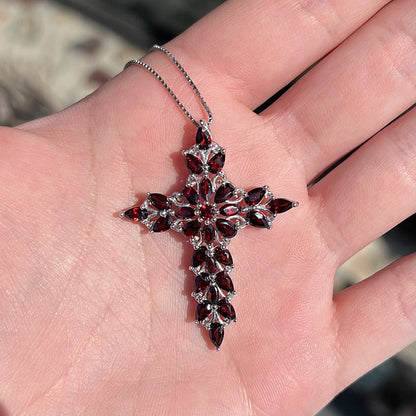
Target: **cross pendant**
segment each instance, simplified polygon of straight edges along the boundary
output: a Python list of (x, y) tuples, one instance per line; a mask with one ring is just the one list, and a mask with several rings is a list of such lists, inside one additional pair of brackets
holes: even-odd
[(149, 193), (142, 205), (132, 207), (120, 213), (121, 218), (137, 223), (143, 223), (153, 233), (166, 231), (170, 229), (182, 233), (188, 238), (194, 249), (190, 269), (196, 276), (192, 295), (198, 303), (196, 310), (196, 323), (200, 323), (208, 330), (211, 341), (218, 350), (223, 340), (225, 327), (237, 318), (235, 312), (230, 302), (235, 293), (230, 274), (234, 266), (232, 256), (227, 248), (231, 239), (242, 229), (247, 226), (271, 229), (271, 223), (278, 213), (283, 213), (299, 203), (280, 198), (275, 198), (267, 186), (252, 189), (246, 192), (242, 189), (235, 187), (227, 178), (222, 169), (225, 162), (225, 150), (213, 141), (207, 124), (203, 120), (197, 131), (195, 145), (183, 152), (187, 168), (190, 172), (183, 190), (168, 197), (158, 193)]

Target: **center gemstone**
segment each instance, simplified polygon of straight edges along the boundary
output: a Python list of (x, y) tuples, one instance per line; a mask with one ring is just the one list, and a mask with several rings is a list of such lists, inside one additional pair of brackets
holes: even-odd
[(202, 219), (207, 220), (212, 220), (214, 213), (214, 209), (211, 205), (207, 204), (205, 204), (201, 206), (200, 211), (200, 215)]

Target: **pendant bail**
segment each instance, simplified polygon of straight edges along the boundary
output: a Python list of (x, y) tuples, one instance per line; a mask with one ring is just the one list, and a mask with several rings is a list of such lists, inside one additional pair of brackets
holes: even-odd
[(208, 136), (212, 136), (211, 132), (209, 128), (209, 125), (210, 123), (202, 119), (200, 121), (200, 126), (202, 130), (203, 133)]

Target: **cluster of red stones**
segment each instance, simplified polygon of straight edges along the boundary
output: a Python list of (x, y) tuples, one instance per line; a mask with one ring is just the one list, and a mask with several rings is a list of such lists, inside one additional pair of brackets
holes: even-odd
[(229, 240), (235, 236), (239, 229), (247, 225), (268, 229), (276, 214), (284, 212), (298, 204), (284, 199), (274, 198), (267, 187), (259, 187), (244, 193), (227, 180), (222, 172), (225, 161), (225, 151), (212, 143), (211, 137), (199, 127), (196, 138), (196, 145), (184, 154), (186, 164), (191, 174), (188, 184), (182, 191), (169, 197), (156, 193), (151, 193), (141, 207), (136, 206), (121, 213), (122, 217), (134, 222), (142, 222), (153, 232), (162, 232), (171, 228), (182, 233), (189, 238), (194, 247), (191, 265), (191, 270), (196, 274), (193, 295), (198, 302), (196, 313), (196, 321), (208, 328), (210, 339), (218, 350), (223, 340), (225, 326), (236, 320), (235, 310), (229, 301), (235, 293), (233, 283), (229, 275), (233, 267), (233, 259), (227, 247)]

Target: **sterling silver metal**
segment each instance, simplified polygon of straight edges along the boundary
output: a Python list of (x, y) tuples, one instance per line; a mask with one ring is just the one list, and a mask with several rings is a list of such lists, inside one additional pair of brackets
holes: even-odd
[(213, 120), (212, 112), (210, 110), (206, 102), (186, 71), (183, 67), (167, 49), (159, 45), (154, 44), (149, 50), (149, 52), (156, 50), (166, 54), (179, 70), (189, 84), (206, 112), (208, 117), (207, 121), (202, 120), (198, 123), (185, 107), (167, 83), (160, 75), (159, 73), (146, 63), (140, 60), (131, 60), (125, 65), (124, 69), (126, 69), (132, 65), (137, 65), (141, 66), (151, 73), (163, 86), (174, 100), (185, 115), (197, 128), (201, 127), (205, 132), (209, 134), (209, 126)]
[[(185, 115), (198, 129), (194, 145), (183, 152), (187, 166), (190, 172), (184, 189), (169, 196), (148, 192), (147, 197), (141, 205), (136, 205), (120, 213), (121, 217), (132, 222), (144, 224), (151, 232), (162, 232), (170, 229), (184, 234), (192, 245), (194, 250), (190, 270), (195, 274), (195, 286), (192, 295), (198, 303), (196, 314), (196, 323), (202, 324), (209, 332), (211, 340), (218, 350), (223, 339), (225, 327), (236, 320), (235, 311), (230, 302), (235, 294), (230, 276), (234, 266), (231, 254), (227, 248), (232, 238), (242, 229), (249, 225), (256, 227), (271, 229), (271, 225), (277, 214), (297, 206), (299, 203), (275, 197), (267, 186), (255, 188), (247, 192), (235, 186), (227, 177), (223, 170), (225, 159), (225, 150), (213, 140), (209, 127), (213, 120), (212, 114), (204, 99), (184, 68), (168, 50), (156, 44), (150, 50), (157, 50), (167, 55), (185, 78), (207, 114), (208, 120), (196, 121), (163, 78), (151, 66), (140, 60), (131, 60), (124, 66), (138, 65), (150, 72), (168, 92)], [(222, 210), (227, 206), (234, 209), (228, 212)]]

